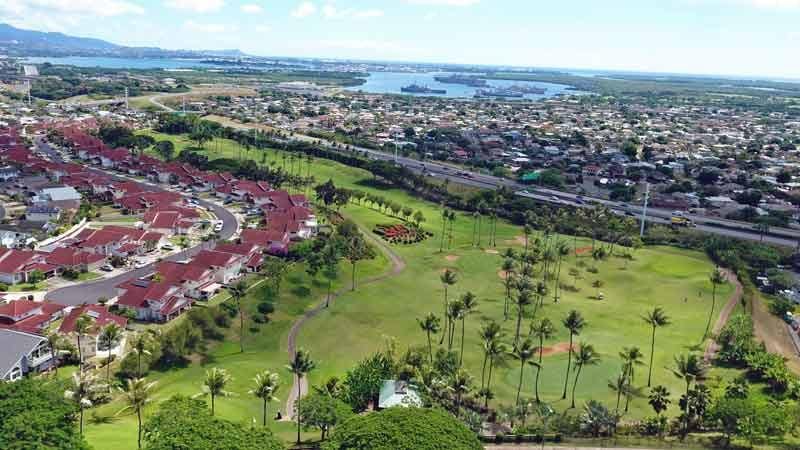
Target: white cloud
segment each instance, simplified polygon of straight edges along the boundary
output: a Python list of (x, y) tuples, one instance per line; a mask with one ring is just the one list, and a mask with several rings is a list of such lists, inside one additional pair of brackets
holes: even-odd
[(183, 28), (189, 31), (200, 33), (212, 34), (231, 33), (238, 31), (238, 27), (232, 25), (228, 25), (212, 23), (199, 23), (192, 20), (188, 20), (183, 23)]
[(405, 0), (406, 3), (418, 5), (448, 6), (469, 6), (477, 4), (481, 1), (479, 0)]
[(225, 4), (224, 0), (168, 0), (166, 3), (167, 6), (172, 8), (192, 11), (198, 13), (205, 13), (219, 11)]
[(109, 0), (103, 4), (103, 8), (98, 8), (95, 0), (0, 0), (0, 22), (5, 22), (16, 27), (27, 29), (47, 31), (72, 32), (72, 34), (85, 35), (85, 26), (88, 21), (99, 18), (126, 15), (143, 14), (146, 10), (137, 4), (123, 0)]
[(256, 32), (261, 33), (267, 33), (271, 31), (272, 29), (270, 26), (266, 25), (258, 25), (254, 28)]
[(770, 9), (787, 9), (800, 8), (800, 0), (745, 0), (745, 2), (757, 7), (761, 8)]
[(307, 17), (316, 13), (317, 9), (314, 3), (309, 1), (305, 1), (298, 5), (291, 13), (292, 16), (296, 18), (303, 18)]
[(240, 7), (241, 11), (250, 14), (259, 14), (263, 12), (263, 8), (259, 5), (255, 4), (245, 4)]
[(357, 19), (357, 20), (381, 17), (385, 14), (381, 9), (368, 9), (362, 10), (350, 8), (344, 9), (337, 9), (334, 4), (330, 3), (323, 5), (322, 12), (326, 19)]

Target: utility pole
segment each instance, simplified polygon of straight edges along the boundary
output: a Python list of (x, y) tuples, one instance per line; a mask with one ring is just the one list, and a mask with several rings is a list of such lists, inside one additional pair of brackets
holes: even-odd
[(643, 238), (645, 227), (647, 210), (649, 197), (649, 183), (646, 183), (646, 189), (644, 198), (644, 202), (641, 221), (640, 234), (640, 238)]

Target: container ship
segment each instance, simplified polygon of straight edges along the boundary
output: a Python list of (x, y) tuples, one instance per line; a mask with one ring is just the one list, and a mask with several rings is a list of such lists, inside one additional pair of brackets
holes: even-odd
[(438, 82), (448, 84), (457, 84), (464, 85), (472, 87), (487, 87), (487, 81), (483, 79), (472, 76), (454, 75), (449, 75), (447, 76), (435, 76), (434, 79)]
[(510, 91), (519, 92), (525, 94), (531, 94), (542, 95), (546, 93), (546, 89), (534, 86), (526, 86), (514, 85), (509, 88)]
[(415, 84), (410, 84), (412, 85), (405, 86), (401, 88), (401, 92), (405, 93), (426, 94), (437, 94), (441, 95), (447, 93), (447, 91), (443, 89), (433, 89), (428, 87)]

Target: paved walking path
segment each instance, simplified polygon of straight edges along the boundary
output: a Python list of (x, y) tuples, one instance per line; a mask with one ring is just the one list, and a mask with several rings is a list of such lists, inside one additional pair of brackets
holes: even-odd
[[(361, 286), (381, 281), (400, 274), (406, 267), (405, 261), (386, 243), (367, 230), (359, 227), (366, 239), (378, 247), (390, 260), (393, 268), (389, 272), (356, 282), (357, 286)], [(317, 316), (326, 309), (326, 297), (323, 297), (317, 305), (303, 314), (291, 327), (288, 337), (287, 351), (289, 360), (293, 360), (297, 347), (296, 343), (298, 335), (303, 325), (310, 319)], [(306, 376), (299, 381), (295, 375), (286, 403), (285, 412), (282, 420), (288, 421), (293, 420), (295, 403), (298, 398), (298, 383), (300, 391), (299, 399), (308, 393), (308, 386)], [(331, 294), (331, 303), (340, 296), (352, 291), (352, 283)]]
[(728, 301), (721, 312), (719, 317), (711, 331), (711, 335), (704, 351), (704, 359), (706, 363), (711, 362), (719, 348), (718, 344), (714, 340), (713, 336), (717, 335), (727, 323), (735, 308), (741, 301), (743, 293), (743, 287), (735, 273), (728, 269), (723, 269), (722, 271), (728, 281), (734, 285), (735, 289)]

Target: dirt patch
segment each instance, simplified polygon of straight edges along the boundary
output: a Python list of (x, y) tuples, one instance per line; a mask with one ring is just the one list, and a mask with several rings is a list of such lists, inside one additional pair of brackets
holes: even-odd
[(500, 279), (505, 280), (508, 278), (508, 273), (506, 272), (507, 271), (501, 270), (497, 272), (497, 274)]
[(525, 237), (524, 235), (514, 236), (516, 237), (512, 240), (507, 240), (503, 241), (507, 244), (514, 245), (519, 245), (524, 246), (525, 244)]
[(499, 254), (499, 251), (497, 250), (491, 249), (487, 249), (486, 248), (485, 253), (490, 254)]
[(590, 246), (586, 246), (588, 247), (583, 247), (576, 249), (575, 253), (578, 255), (591, 254), (592, 252), (592, 247)]
[[(570, 348), (569, 342), (564, 342), (549, 346), (545, 346), (542, 351), (542, 356), (550, 356), (569, 352)], [(577, 350), (578, 346), (577, 344), (573, 344), (573, 351)]]
[(790, 332), (785, 322), (770, 312), (764, 298), (757, 293), (750, 300), (752, 303), (751, 308), (755, 337), (765, 345), (767, 351), (779, 354), (783, 356), (787, 359), (787, 366), (796, 374), (800, 374), (800, 357), (789, 334)]
[(461, 256), (453, 255), (446, 255), (445, 258), (447, 261), (452, 262), (453, 262), (457, 261), (460, 257)]

